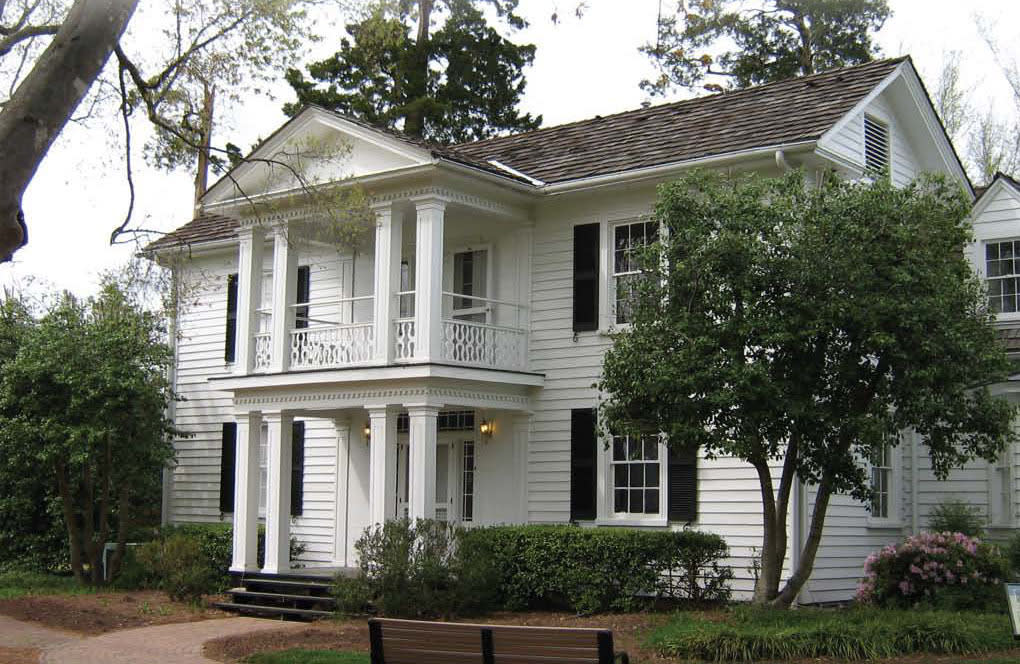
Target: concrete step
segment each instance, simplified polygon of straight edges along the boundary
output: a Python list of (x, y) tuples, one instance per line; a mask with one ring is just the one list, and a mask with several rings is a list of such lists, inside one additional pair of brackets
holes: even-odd
[(325, 618), (334, 615), (329, 611), (310, 609), (301, 609), (285, 607), (229, 602), (217, 602), (212, 605), (220, 609), (233, 612), (264, 617), (285, 617), (309, 619)]
[(236, 600), (240, 599), (263, 600), (274, 600), (283, 603), (310, 603), (323, 605), (323, 608), (331, 609), (335, 607), (335, 602), (334, 598), (327, 596), (318, 596), (310, 595), (252, 591), (248, 590), (243, 587), (238, 588), (233, 588), (227, 591)]

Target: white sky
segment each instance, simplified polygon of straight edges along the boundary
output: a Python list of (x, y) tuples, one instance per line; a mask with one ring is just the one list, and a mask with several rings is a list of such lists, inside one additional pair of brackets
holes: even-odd
[[(124, 262), (135, 249), (130, 245), (111, 247), (107, 238), (124, 214), (128, 202), (116, 128), (84, 128), (71, 125), (64, 132), (40, 168), (23, 201), (30, 232), (30, 244), (16, 254), (14, 263), (0, 265), (0, 285), (23, 282), (34, 277), (81, 294), (93, 292), (98, 273)], [(652, 66), (636, 48), (653, 38), (658, 0), (592, 0), (582, 21), (570, 15), (576, 0), (521, 0), (521, 13), (531, 21), (531, 27), (515, 36), (515, 42), (537, 44), (535, 63), (528, 71), (523, 110), (542, 115), (547, 126), (639, 107), (646, 98), (637, 85), (641, 79), (653, 76)], [(1020, 1), (1002, 0), (888, 0), (894, 13), (878, 37), (886, 57), (910, 53), (928, 80), (938, 74), (944, 50), (961, 50), (964, 80), (975, 87), (975, 102), (981, 110), (991, 104), (1006, 112), (1009, 92), (986, 46), (978, 35), (971, 16), (976, 12), (988, 17), (998, 30), (1000, 43), (1013, 50), (1007, 57), (1020, 58)], [(191, 174), (165, 174), (149, 168), (139, 156), (135, 158), (136, 202), (134, 225), (166, 231), (188, 222), (191, 214)], [(270, 133), (286, 119), (279, 107), (294, 98), (288, 85), (281, 80), (275, 99), (255, 98), (219, 121), (226, 132), (216, 137), (220, 144), (229, 140), (245, 148)], [(325, 37), (311, 54), (313, 60), (333, 53), (336, 42)], [(554, 26), (548, 18), (558, 3), (563, 20)], [(333, 26), (322, 29), (327, 36), (338, 34)]]

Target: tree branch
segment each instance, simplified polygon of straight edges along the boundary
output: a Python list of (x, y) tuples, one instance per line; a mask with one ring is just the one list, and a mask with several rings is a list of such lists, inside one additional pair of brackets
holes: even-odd
[(0, 39), (0, 57), (6, 55), (19, 43), (23, 41), (46, 35), (56, 35), (60, 26), (56, 25), (41, 25), (39, 26), (29, 26)]

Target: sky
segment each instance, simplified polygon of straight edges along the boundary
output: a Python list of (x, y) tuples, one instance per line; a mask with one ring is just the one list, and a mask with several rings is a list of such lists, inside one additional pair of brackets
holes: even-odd
[[(16, 254), (13, 263), (0, 264), (0, 286), (40, 284), (85, 295), (94, 292), (99, 274), (127, 261), (138, 247), (131, 245), (109, 246), (109, 234), (123, 219), (128, 203), (119, 131), (116, 124), (67, 127), (48, 154), (22, 201), (29, 227), (30, 243)], [(534, 43), (538, 47), (534, 63), (526, 72), (527, 86), (521, 110), (543, 116), (545, 127), (636, 108), (648, 99), (637, 84), (654, 75), (652, 65), (637, 49), (654, 37), (659, 0), (588, 0), (588, 8), (580, 21), (571, 14), (577, 0), (520, 0), (520, 12), (531, 24), (513, 38), (519, 43)], [(1009, 100), (1009, 91), (973, 22), (974, 13), (984, 15), (997, 30), (999, 42), (1013, 50), (1007, 56), (1020, 59), (1020, 2), (1010, 0), (889, 0), (893, 15), (876, 37), (886, 57), (910, 54), (932, 90), (945, 51), (960, 50), (963, 78), (974, 87), (975, 103), (980, 109), (992, 104), (1005, 114)], [(165, 232), (186, 223), (192, 215), (192, 174), (158, 172), (134, 154), (136, 197), (133, 225)], [(213, 139), (248, 147), (274, 130), (286, 120), (279, 107), (294, 96), (283, 80), (274, 89), (274, 96), (253, 97), (218, 119), (221, 133)], [(336, 50), (327, 38), (311, 49), (306, 60), (321, 59)], [(336, 25), (322, 25), (323, 34), (337, 34)], [(562, 20), (554, 25), (549, 19), (554, 9), (559, 11)], [(134, 136), (137, 147), (145, 136)]]

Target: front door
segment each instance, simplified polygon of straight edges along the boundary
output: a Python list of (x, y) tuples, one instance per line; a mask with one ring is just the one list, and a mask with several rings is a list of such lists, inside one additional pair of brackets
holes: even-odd
[[(440, 439), (437, 443), (436, 456), (436, 478), (435, 519), (442, 521), (472, 521), (474, 511), (474, 441), (444, 440)], [(398, 441), (397, 468), (397, 518), (407, 518), (409, 514), (409, 457), (406, 437)]]

